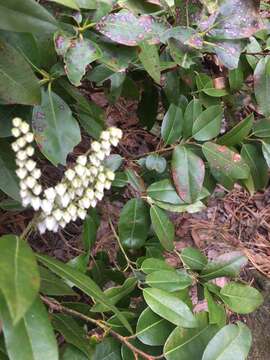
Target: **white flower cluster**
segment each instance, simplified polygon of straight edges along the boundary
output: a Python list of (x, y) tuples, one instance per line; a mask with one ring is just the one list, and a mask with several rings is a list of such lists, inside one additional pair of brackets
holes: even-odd
[(115, 176), (113, 172), (105, 167), (102, 163), (106, 156), (110, 155), (111, 146), (117, 146), (122, 136), (122, 132), (119, 128), (112, 127), (101, 133), (100, 141), (92, 141), (90, 155), (82, 155), (77, 158), (75, 166), (66, 170), (63, 179), (54, 187), (50, 187), (44, 190), (39, 182), (41, 171), (37, 167), (36, 162), (31, 158), (34, 154), (34, 149), (31, 145), (34, 139), (33, 133), (30, 132), (30, 126), (19, 118), (14, 118), (12, 133), (17, 139), (11, 146), (16, 154), (17, 174), (20, 179), (20, 192), (23, 206), (31, 205), (36, 211), (41, 210), (38, 226), (40, 233), (44, 233), (46, 230), (57, 232), (59, 227), (64, 228), (70, 221), (74, 221), (78, 218), (83, 219), (86, 217), (88, 208), (96, 206), (97, 202), (103, 198), (105, 189), (110, 189), (113, 180)]

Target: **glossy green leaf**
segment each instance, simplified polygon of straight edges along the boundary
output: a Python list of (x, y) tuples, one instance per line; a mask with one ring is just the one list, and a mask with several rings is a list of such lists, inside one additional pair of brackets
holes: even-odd
[(78, 324), (73, 318), (68, 315), (62, 314), (54, 314), (52, 321), (53, 326), (64, 338), (66, 342), (72, 344), (82, 351), (88, 358), (92, 358), (94, 351), (94, 347), (87, 338), (86, 331), (81, 327)]
[(171, 334), (167, 340), (164, 347), (164, 355), (167, 360), (202, 360), (202, 355), (208, 343), (218, 330), (218, 327), (214, 325), (210, 325), (208, 322), (208, 316), (206, 312), (201, 312), (196, 315), (196, 318), (199, 326), (194, 329), (186, 329), (182, 327), (177, 327)]
[(243, 85), (244, 81), (244, 74), (243, 70), (241, 66), (238, 67), (233, 69), (229, 71), (229, 80), (230, 88), (232, 91), (236, 91), (241, 89)]
[(245, 45), (245, 42), (244, 42), (240, 40), (223, 40), (225, 41), (221, 41), (215, 42), (214, 50), (220, 62), (226, 67), (231, 70), (233, 69), (237, 69), (239, 64), (239, 61), (240, 57)]
[(218, 258), (213, 261), (209, 262), (201, 272), (201, 279), (208, 280), (216, 278), (225, 276), (230, 277), (235, 277), (239, 275), (241, 268), (247, 264), (247, 258), (240, 253), (236, 251), (237, 252), (233, 252), (219, 256)]
[(151, 184), (147, 189), (147, 195), (156, 200), (173, 204), (178, 205), (184, 204), (184, 202), (178, 195), (172, 183), (169, 179), (165, 179)]
[(79, 10), (79, 8), (77, 4), (76, 0), (50, 0), (48, 1), (54, 2), (59, 4), (70, 8), (75, 10)]
[(143, 290), (143, 295), (146, 302), (153, 312), (157, 314), (163, 318), (176, 325), (181, 326), (187, 328), (193, 328), (198, 326), (197, 321), (187, 305), (181, 300), (178, 297), (163, 290), (152, 288), (147, 288)]
[(254, 125), (253, 130), (253, 134), (258, 137), (263, 138), (269, 138), (270, 136), (270, 119), (266, 118), (268, 119), (264, 119), (257, 121)]
[[(129, 277), (131, 278), (126, 279), (124, 283), (120, 286), (116, 287), (112, 287), (104, 291), (104, 293), (108, 299), (109, 299), (111, 304), (115, 305), (116, 304), (122, 299), (128, 296), (135, 288), (137, 284), (137, 279), (133, 277)], [(110, 307), (99, 304), (97, 304), (92, 307), (91, 311), (94, 312), (103, 312), (110, 311)]]
[(206, 265), (207, 263), (207, 257), (198, 249), (190, 247), (187, 247), (182, 250), (181, 254), (181, 258), (185, 266), (192, 270), (199, 271), (203, 269)]
[(149, 308), (146, 308), (141, 314), (138, 320), (136, 328), (136, 335), (139, 340), (143, 343), (147, 345), (154, 346), (163, 345), (171, 332), (175, 328), (171, 323), (157, 315)]
[(17, 0), (9, 0), (8, 2), (4, 0), (0, 0), (0, 28), (6, 30), (10, 31), (23, 32), (40, 33), (47, 32), (54, 32), (57, 28), (57, 23), (55, 19), (44, 7), (39, 4), (34, 0), (20, 0), (19, 4)]
[(91, 297), (97, 302), (105, 306), (108, 306), (119, 318), (119, 319), (128, 330), (131, 331), (130, 326), (127, 321), (123, 316), (117, 309), (116, 307), (112, 305), (96, 283), (88, 276), (82, 273), (59, 261), (49, 257), (41, 255), (37, 255), (38, 260), (56, 274), (62, 278), (74, 284), (78, 288), (86, 294)]
[(137, 114), (139, 118), (140, 122), (142, 126), (146, 126), (148, 130), (151, 130), (156, 121), (157, 116), (158, 112), (159, 97), (159, 93), (157, 87), (151, 82), (145, 81), (144, 86), (144, 88), (141, 94), (141, 99), (138, 105)]
[(166, 145), (175, 143), (181, 137), (183, 125), (183, 112), (180, 106), (176, 106), (175, 104), (171, 104), (168, 110), (163, 119), (161, 129), (161, 135)]
[(217, 324), (220, 326), (225, 326), (226, 324), (226, 311), (224, 305), (217, 303), (211, 293), (206, 286), (205, 288), (204, 286), (204, 296), (207, 302), (208, 311), (209, 315), (209, 323), (212, 324)]
[(219, 105), (214, 105), (209, 107), (200, 114), (194, 122), (192, 130), (192, 135), (196, 140), (201, 141), (206, 141), (215, 138), (220, 132), (222, 118), (223, 114), (223, 108)]
[(250, 171), (249, 167), (238, 153), (234, 152), (227, 147), (223, 145), (218, 145), (214, 143), (208, 142), (202, 145), (202, 149), (204, 154), (210, 165), (210, 169), (214, 176), (219, 180), (219, 174), (230, 177), (233, 180), (240, 179), (244, 179), (248, 178)]
[(248, 135), (250, 132), (252, 128), (254, 119), (254, 116), (255, 115), (251, 114), (248, 116), (229, 131), (218, 139), (218, 143), (222, 145), (233, 146), (240, 144)]
[(40, 266), (39, 269), (41, 283), (40, 286), (40, 291), (42, 294), (54, 296), (77, 296), (77, 293), (72, 290), (62, 279), (57, 276), (52, 272), (46, 268)]
[(268, 117), (270, 116), (270, 104), (268, 100), (270, 96), (270, 57), (266, 56), (261, 59), (258, 63), (255, 69), (254, 74), (254, 90), (256, 99), (260, 110), (262, 114)]
[(235, 359), (240, 360), (245, 360), (249, 352), (251, 346), (252, 340), (251, 332), (246, 325), (238, 321), (237, 324), (231, 324), (224, 327), (211, 339), (206, 348), (203, 354), (202, 360), (231, 360)]
[(183, 272), (179, 272), (166, 270), (158, 270), (160, 271), (155, 271), (147, 275), (145, 281), (149, 286), (160, 289), (170, 292), (173, 292), (184, 289), (192, 285), (192, 279), (190, 276)]
[(139, 43), (139, 47), (140, 49), (139, 54), (138, 56), (144, 68), (148, 73), (154, 80), (156, 82), (159, 84), (161, 75), (160, 68), (160, 63), (158, 49), (156, 45), (152, 45), (145, 41)]
[(39, 289), (40, 281), (38, 269), (35, 257), (31, 249), (26, 242), (13, 235), (5, 235), (0, 238), (0, 289), (7, 303), (11, 318), (14, 323), (17, 323), (34, 301)]
[(16, 166), (14, 159), (14, 154), (9, 144), (5, 140), (1, 139), (0, 144), (0, 169), (1, 167), (0, 176), (0, 189), (13, 199), (20, 202), (21, 200), (19, 192), (20, 191), (19, 186), (19, 182), (17, 176), (15, 172)]
[(233, 311), (240, 314), (247, 314), (252, 312), (256, 310), (264, 301), (263, 297), (258, 290), (250, 286), (244, 285), (239, 283), (231, 282), (225, 286), (220, 290), (220, 295), (225, 304)]
[[(49, 314), (38, 297), (16, 325), (14, 327), (9, 311), (4, 303), (1, 302), (1, 319), (3, 322), (3, 329), (6, 347), (10, 360), (58, 360), (58, 348), (56, 339), (49, 319)], [(26, 289), (29, 284), (28, 284), (23, 288)]]
[(40, 106), (35, 106), (33, 110), (33, 127), (36, 141), (39, 145), (42, 152), (54, 165), (61, 164), (65, 165), (67, 156), (80, 141), (81, 140), (80, 129), (77, 121), (73, 118), (72, 113), (68, 105), (57, 95), (53, 92), (49, 91), (42, 91), (42, 102)]
[(141, 266), (142, 271), (147, 274), (150, 274), (157, 271), (162, 270), (166, 270), (171, 271), (175, 269), (163, 260), (155, 258), (148, 258), (144, 260)]
[(67, 345), (66, 345), (61, 357), (61, 360), (88, 360), (87, 356), (81, 351), (76, 347), (70, 344), (69, 344)]
[(132, 169), (126, 169), (125, 172), (126, 176), (127, 174), (128, 183), (137, 191), (141, 193), (145, 191), (145, 185), (143, 179)]
[(169, 251), (173, 250), (174, 246), (175, 230), (174, 225), (170, 220), (167, 214), (162, 210), (153, 204), (150, 209), (150, 215), (153, 228), (163, 247), (168, 251)]
[(148, 231), (150, 227), (149, 209), (146, 203), (141, 199), (131, 199), (126, 203), (121, 212), (118, 227), (120, 240), (123, 245), (128, 248), (137, 249), (143, 246), (148, 235)]
[(195, 213), (203, 210), (205, 207), (204, 203), (202, 201), (198, 201), (192, 204), (188, 204), (178, 205), (162, 202), (154, 200), (155, 205), (156, 205), (162, 209), (172, 212), (179, 213), (187, 212), (190, 213)]
[(65, 68), (67, 76), (71, 83), (76, 86), (80, 86), (82, 77), (85, 76), (86, 68), (89, 64), (98, 59), (103, 55), (98, 47), (98, 46), (91, 41), (87, 39), (81, 39), (79, 38), (75, 40), (72, 40), (71, 45), (66, 52), (64, 56), (64, 61), (66, 65)]
[(199, 100), (197, 99), (193, 99), (188, 105), (185, 111), (184, 115), (183, 134), (184, 138), (186, 139), (190, 137), (191, 137), (193, 125), (195, 121), (199, 116), (202, 112), (202, 106)]
[(187, 147), (182, 145), (177, 145), (174, 149), (172, 157), (172, 174), (174, 182), (177, 192), (181, 198), (187, 203), (193, 203), (197, 200), (200, 193), (202, 189), (205, 173), (205, 167), (204, 163), (200, 157), (199, 157)]
[(101, 342), (96, 346), (96, 350), (93, 357), (93, 360), (120, 360), (122, 359), (121, 354), (121, 346), (119, 342), (115, 339), (110, 337), (107, 337)]
[(145, 165), (147, 169), (151, 171), (153, 170), (160, 174), (164, 172), (166, 169), (167, 163), (165, 158), (156, 154), (152, 155), (148, 155), (145, 160)]
[(251, 144), (244, 144), (241, 151), (241, 156), (249, 167), (255, 190), (260, 190), (266, 187), (268, 183), (269, 178), (268, 173), (268, 167), (266, 161), (265, 161), (261, 150), (257, 145)]
[[(17, 104), (32, 105), (39, 104), (41, 100), (41, 95), (39, 83), (30, 66), (23, 56), (17, 50), (1, 39), (0, 40), (0, 102), (6, 104)], [(0, 3), (0, 10), (1, 8), (1, 1)]]
[(206, 87), (202, 89), (203, 92), (209, 96), (214, 97), (222, 97), (228, 95), (228, 92), (224, 89), (208, 88)]
[(88, 257), (90, 254), (91, 250), (95, 244), (97, 232), (99, 225), (99, 217), (96, 213), (92, 211), (88, 215), (84, 221), (83, 227), (82, 240), (84, 248), (87, 253)]
[(270, 167), (270, 144), (266, 142), (263, 142), (262, 145), (262, 151), (266, 162), (268, 166), (269, 169)]

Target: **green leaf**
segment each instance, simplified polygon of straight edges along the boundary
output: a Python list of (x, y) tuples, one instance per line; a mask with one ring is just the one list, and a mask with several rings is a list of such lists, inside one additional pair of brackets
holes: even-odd
[(21, 200), (19, 192), (20, 192), (19, 186), (19, 182), (15, 172), (16, 166), (14, 159), (14, 154), (9, 144), (5, 141), (1, 139), (0, 144), (0, 169), (1, 167), (0, 176), (0, 189), (13, 199), (20, 202)]
[(184, 138), (186, 139), (190, 137), (191, 137), (193, 125), (195, 121), (199, 116), (202, 112), (202, 106), (199, 100), (197, 99), (193, 99), (188, 105), (185, 111), (184, 115), (183, 134)]
[(176, 296), (167, 292), (163, 290), (152, 288), (147, 288), (143, 290), (143, 295), (145, 300), (147, 304), (151, 309), (154, 312), (163, 318), (176, 325), (188, 328), (193, 328), (198, 326), (197, 321), (187, 305)]
[(92, 10), (97, 9), (97, 0), (76, 0), (76, 2), (81, 9), (88, 9)]
[(207, 257), (198, 249), (190, 247), (187, 247), (182, 250), (181, 254), (181, 258), (185, 266), (192, 270), (199, 271), (203, 269), (206, 265), (208, 261), (207, 262)]
[(72, 344), (82, 351), (88, 358), (92, 358), (94, 351), (94, 347), (87, 338), (86, 331), (81, 327), (78, 324), (73, 318), (68, 315), (62, 314), (54, 314), (52, 321), (53, 327), (64, 337), (66, 342)]
[[(39, 104), (41, 100), (40, 86), (39, 85), (38, 80), (35, 76), (30, 66), (22, 55), (7, 43), (0, 38), (0, 102), (6, 104), (19, 104), (32, 105)], [(1, 8), (1, 0), (0, 1), (0, 10)]]
[(125, 205), (122, 210), (120, 215), (120, 219), (118, 225), (120, 241), (125, 247), (133, 249), (137, 249), (143, 246), (147, 237), (150, 226), (149, 209), (146, 203), (141, 199), (130, 199)]
[(82, 240), (84, 246), (85, 252), (86, 250), (88, 257), (90, 254), (91, 250), (94, 245), (96, 238), (97, 232), (99, 225), (99, 219), (98, 215), (93, 212), (89, 213), (84, 221), (83, 227)]
[(152, 184), (147, 188), (147, 193), (151, 198), (156, 200), (173, 204), (178, 205), (184, 204), (184, 202), (178, 195), (172, 183), (169, 179), (166, 179), (159, 181)]
[(192, 285), (192, 279), (190, 276), (183, 272), (179, 272), (167, 270), (158, 270), (160, 271), (155, 271), (147, 275), (145, 281), (149, 286), (167, 291), (168, 292), (173, 292), (184, 289)]
[(258, 137), (263, 138), (269, 138), (270, 136), (270, 119), (264, 119), (257, 121), (254, 125), (253, 130), (253, 134)]
[(139, 45), (140, 51), (138, 56), (144, 68), (153, 79), (156, 83), (160, 84), (160, 79), (161, 75), (160, 68), (160, 63), (158, 49), (156, 45), (152, 45), (145, 41), (143, 41), (139, 43)]
[[(11, 316), (5, 304), (1, 301), (1, 319), (3, 322), (3, 329), (6, 347), (10, 360), (58, 360), (58, 348), (54, 333), (50, 322), (48, 313), (39, 298), (37, 298), (21, 319), (14, 327)], [(30, 283), (29, 283), (24, 288), (25, 291)]]
[(154, 200), (155, 205), (156, 205), (162, 209), (172, 212), (179, 213), (187, 212), (190, 213), (195, 213), (203, 210), (205, 207), (204, 203), (202, 201), (198, 201), (192, 204), (188, 204), (178, 205), (162, 202)]
[(141, 193), (145, 191), (145, 185), (143, 179), (132, 169), (126, 169), (125, 171), (126, 177), (127, 175), (128, 182), (135, 190)]
[(35, 257), (31, 249), (26, 242), (13, 235), (5, 235), (0, 238), (0, 289), (6, 301), (13, 322), (17, 323), (34, 301), (39, 289), (40, 281), (38, 269)]
[(224, 89), (208, 88), (203, 88), (202, 91), (209, 96), (214, 97), (222, 97), (228, 95), (228, 92)]
[(225, 276), (233, 278), (239, 275), (241, 268), (247, 264), (247, 258), (240, 253), (236, 251), (237, 252), (233, 252), (219, 256), (216, 260), (209, 262), (202, 271), (200, 277), (205, 280), (215, 279), (216, 278)]
[(223, 108), (219, 105), (214, 105), (209, 107), (200, 114), (195, 121), (193, 125), (192, 131), (192, 135), (196, 140), (201, 141), (206, 141), (215, 138), (220, 132), (222, 118), (223, 114)]
[(153, 170), (160, 174), (164, 172), (166, 169), (167, 163), (165, 158), (156, 154), (152, 155), (148, 155), (145, 160), (145, 165), (147, 169), (151, 171)]
[(220, 326), (225, 326), (226, 324), (226, 312), (224, 306), (225, 305), (219, 304), (217, 303), (210, 292), (207, 287), (204, 287), (204, 296), (207, 301), (207, 304), (209, 316), (209, 323), (212, 324), (217, 324)]
[(252, 128), (254, 119), (254, 114), (252, 113), (234, 127), (224, 135), (218, 139), (218, 143), (222, 145), (233, 146), (240, 144), (248, 135), (250, 132)]
[(62, 360), (88, 360), (88, 358), (84, 353), (74, 346), (70, 344), (68, 344), (65, 348), (62, 354), (61, 359)]
[(80, 129), (77, 121), (73, 118), (72, 113), (68, 105), (57, 95), (53, 92), (49, 91), (42, 91), (42, 102), (40, 106), (35, 106), (33, 110), (33, 127), (36, 140), (39, 145), (42, 152), (54, 165), (61, 164), (65, 165), (67, 156), (80, 141), (81, 140)]
[(146, 308), (141, 314), (138, 320), (136, 330), (136, 335), (139, 340), (143, 343), (150, 346), (154, 346), (163, 345), (171, 332), (175, 328), (171, 323), (157, 315), (149, 308)]
[(4, 0), (0, 0), (0, 28), (6, 30), (10, 31), (23, 32), (40, 33), (47, 32), (54, 32), (57, 28), (57, 23), (55, 19), (44, 7), (39, 4), (34, 0), (20, 0), (19, 4), (17, 0), (9, 0), (8, 2)]
[(37, 255), (38, 260), (56, 274), (66, 280), (72, 283), (82, 291), (86, 294), (91, 297), (97, 302), (103, 305), (107, 306), (117, 315), (119, 319), (128, 330), (132, 332), (129, 324), (123, 315), (119, 312), (115, 306), (113, 306), (95, 282), (88, 276), (82, 273), (59, 261), (49, 257), (41, 255)]
[(252, 312), (256, 310), (260, 306), (261, 306), (264, 300), (262, 296), (259, 291), (252, 287), (238, 283), (232, 282), (224, 286), (220, 291), (220, 295), (225, 304), (233, 311), (240, 314), (247, 314)]
[(117, 340), (110, 337), (107, 337), (101, 342), (96, 346), (96, 350), (94, 356), (93, 355), (93, 360), (120, 360), (122, 359), (121, 354), (120, 344)]
[(137, 18), (133, 13), (126, 11), (121, 11), (117, 13), (112, 13), (104, 18), (96, 25), (96, 29), (104, 35), (114, 41), (121, 44), (129, 46), (135, 46), (139, 45), (142, 41), (147, 40), (152, 44), (156, 44), (160, 42), (160, 35), (168, 28), (168, 24), (161, 20), (147, 15), (143, 15)]
[(141, 266), (142, 271), (147, 274), (150, 274), (159, 270), (167, 270), (171, 271), (175, 269), (163, 260), (154, 258), (146, 258), (148, 259), (144, 260)]
[(243, 85), (244, 81), (244, 74), (243, 70), (241, 66), (240, 66), (229, 71), (229, 79), (230, 89), (233, 91), (237, 91), (241, 89)]
[(228, 177), (234, 180), (240, 179), (244, 179), (248, 178), (250, 171), (249, 167), (238, 153), (234, 152), (227, 147), (223, 145), (218, 145), (214, 143), (208, 142), (202, 145), (202, 149), (205, 156), (210, 165), (211, 171), (216, 179), (219, 181), (219, 176), (220, 174)]
[(161, 129), (161, 135), (166, 145), (175, 143), (181, 137), (183, 125), (183, 113), (181, 107), (176, 105), (172, 103), (169, 108), (163, 119)]
[(155, 205), (152, 205), (150, 209), (150, 215), (153, 228), (163, 247), (168, 251), (172, 251), (174, 247), (175, 230), (174, 225), (170, 220), (166, 213)]
[(269, 169), (270, 167), (270, 144), (265, 142), (262, 142), (262, 151), (266, 162), (268, 166)]
[(102, 54), (100, 50), (96, 44), (89, 40), (84, 38), (82, 39), (79, 38), (71, 41), (71, 45), (67, 50), (64, 56), (64, 61), (66, 65), (65, 68), (68, 78), (72, 84), (76, 86), (80, 86), (82, 77), (85, 76), (86, 68), (89, 64), (98, 59), (101, 58)]
[(207, 345), (211, 338), (215, 335), (218, 330), (217, 326), (209, 324), (208, 321), (208, 317), (206, 312), (201, 312), (196, 315), (196, 318), (199, 326), (194, 329), (186, 329), (182, 327), (177, 327), (171, 334), (167, 340), (164, 347), (164, 355), (167, 360), (201, 360), (204, 351)]
[(145, 80), (143, 88), (143, 92), (141, 94), (141, 99), (138, 105), (137, 112), (140, 122), (142, 126), (146, 126), (148, 130), (151, 130), (156, 121), (157, 114), (158, 110), (159, 98), (159, 94), (158, 90), (154, 84), (150, 83), (146, 81)]
[(268, 173), (268, 167), (266, 161), (265, 161), (261, 150), (257, 145), (249, 144), (244, 144), (241, 151), (241, 155), (243, 159), (249, 167), (250, 169), (251, 176), (254, 184), (255, 190), (259, 190), (263, 189), (267, 186), (269, 178)]
[(75, 10), (79, 11), (79, 8), (77, 4), (76, 0), (49, 0), (49, 1), (57, 3), (70, 8)]
[(249, 352), (251, 346), (252, 340), (251, 332), (246, 325), (238, 321), (236, 325), (231, 324), (224, 327), (211, 339), (206, 348), (203, 354), (202, 360), (230, 360), (234, 359), (241, 360), (245, 360)]
[(202, 189), (205, 173), (205, 169), (204, 162), (194, 153), (188, 147), (181, 145), (177, 145), (174, 149), (172, 157), (172, 174), (174, 182), (177, 192), (181, 198), (187, 203), (192, 203), (196, 201)]
[(270, 57), (266, 56), (259, 61), (255, 69), (254, 74), (254, 90), (259, 109), (264, 116), (269, 117), (270, 115), (270, 104), (268, 100), (270, 96)]
[[(112, 287), (104, 291), (104, 293), (108, 299), (109, 299), (111, 304), (115, 305), (116, 304), (122, 299), (128, 296), (135, 288), (137, 284), (137, 279), (133, 277), (129, 277), (131, 278), (126, 279), (123, 285), (116, 287)], [(110, 311), (110, 307), (99, 304), (97, 304), (92, 307), (91, 311), (94, 312), (103, 312)]]
[(237, 68), (239, 64), (239, 60), (242, 52), (245, 46), (245, 42), (244, 42), (240, 40), (223, 40), (225, 41), (221, 41), (215, 42), (215, 44), (214, 49), (213, 49), (221, 63), (229, 69), (231, 70)]
[(62, 279), (57, 276), (52, 272), (46, 268), (40, 266), (39, 269), (41, 283), (40, 286), (40, 291), (42, 294), (54, 296), (77, 296), (77, 293), (72, 290)]

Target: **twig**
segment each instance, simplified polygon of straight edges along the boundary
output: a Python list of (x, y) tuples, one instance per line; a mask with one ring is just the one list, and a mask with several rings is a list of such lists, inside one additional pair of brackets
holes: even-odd
[(119, 334), (113, 330), (102, 320), (93, 319), (75, 310), (68, 308), (64, 306), (54, 299), (50, 299), (44, 296), (40, 295), (41, 299), (50, 309), (50, 310), (65, 313), (79, 318), (89, 323), (91, 323), (99, 327), (106, 333), (108, 333), (129, 348), (134, 354), (139, 355), (146, 360), (157, 360), (163, 358), (163, 354), (159, 356), (153, 356), (146, 353), (137, 348), (129, 342), (127, 338)]

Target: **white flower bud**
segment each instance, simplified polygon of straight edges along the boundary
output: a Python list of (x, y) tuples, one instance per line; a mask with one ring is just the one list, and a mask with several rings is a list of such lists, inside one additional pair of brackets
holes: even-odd
[(45, 224), (48, 230), (52, 231), (57, 224), (56, 220), (53, 216), (49, 216), (45, 218)]
[(41, 207), (44, 213), (48, 215), (49, 214), (51, 214), (53, 207), (53, 203), (46, 199), (43, 199), (41, 203)]
[(12, 123), (15, 128), (16, 127), (20, 127), (22, 122), (22, 120), (20, 118), (16, 117), (12, 120)]
[(115, 179), (115, 175), (114, 172), (108, 169), (106, 172), (106, 178), (111, 181), (113, 181)]
[(86, 194), (85, 194), (89, 200), (93, 200), (94, 198), (94, 193), (93, 189), (89, 188), (86, 190)]
[(42, 190), (42, 186), (40, 184), (36, 184), (32, 190), (35, 195), (37, 196), (41, 194)]
[(122, 130), (118, 128), (114, 127), (110, 127), (112, 128), (109, 128), (109, 131), (112, 137), (114, 138), (121, 139), (122, 135)]
[(89, 168), (90, 173), (94, 176), (97, 176), (98, 172), (98, 169), (96, 167), (92, 166)]
[(27, 155), (26, 152), (21, 150), (21, 151), (18, 152), (17, 155), (18, 160), (23, 161), (27, 159)]
[(47, 228), (45, 222), (40, 222), (42, 223), (38, 223), (37, 226), (40, 233), (40, 234), (44, 234), (45, 233)]
[(20, 129), (23, 134), (27, 134), (29, 132), (30, 128), (29, 124), (25, 122), (22, 122), (20, 126)]
[(95, 183), (95, 188), (98, 192), (102, 193), (104, 190), (104, 183), (103, 183), (99, 181), (97, 181), (96, 185)]
[(21, 188), (20, 193), (20, 195), (22, 199), (27, 197), (31, 195), (30, 194), (28, 190), (22, 190)]
[(81, 187), (82, 186), (82, 182), (79, 178), (75, 178), (72, 183), (72, 185), (75, 189)]
[(99, 201), (102, 200), (102, 199), (104, 195), (104, 193), (99, 191), (96, 191), (95, 194), (95, 198), (99, 200)]
[(104, 152), (105, 156), (109, 156), (111, 151), (110, 150), (109, 148), (108, 150), (104, 150)]
[(103, 131), (100, 136), (100, 139), (108, 141), (109, 140), (111, 136), (109, 131)]
[(105, 157), (105, 153), (102, 151), (100, 151), (95, 154), (95, 155), (98, 160), (103, 161)]
[(110, 139), (110, 143), (115, 147), (118, 145), (119, 141), (117, 138), (113, 137)]
[(51, 202), (55, 199), (56, 195), (56, 193), (54, 189), (55, 188), (49, 187), (51, 188), (47, 188), (44, 192), (46, 198)]
[(104, 185), (104, 187), (107, 191), (108, 190), (110, 189), (112, 184), (111, 181), (107, 180)]
[(67, 225), (65, 221), (65, 219), (64, 221), (63, 219), (59, 221), (59, 225), (63, 228), (65, 228), (66, 224)]
[(85, 170), (84, 166), (83, 166), (79, 164), (77, 165), (76, 165), (74, 169), (78, 176), (81, 177), (85, 174)]
[(28, 197), (24, 197), (22, 200), (22, 203), (23, 207), (27, 207), (30, 203), (31, 205), (31, 201), (33, 199), (29, 196), (26, 196)]
[(27, 188), (27, 186), (24, 181), (20, 181), (20, 186), (21, 190), (26, 190)]
[(26, 162), (25, 166), (28, 171), (31, 172), (35, 169), (36, 165), (36, 162), (31, 159), (30, 159)]
[(20, 149), (19, 145), (17, 144), (17, 140), (16, 142), (13, 142), (11, 146), (13, 150), (15, 153), (19, 151)]
[(71, 215), (66, 211), (64, 212), (63, 213), (63, 218), (66, 223), (69, 223), (71, 220)]
[(82, 196), (84, 192), (84, 188), (82, 187), (78, 187), (80, 188), (77, 188), (75, 192), (77, 196), (78, 195), (80, 198)]
[(61, 197), (58, 198), (59, 203), (65, 208), (68, 206), (71, 200), (69, 194), (67, 193), (65, 194)]
[(34, 147), (30, 146), (29, 145), (26, 149), (27, 156), (31, 157), (32, 156), (34, 155)]
[(68, 213), (72, 216), (70, 217), (75, 217), (77, 213), (77, 208), (74, 204), (70, 204), (67, 209)]
[(78, 165), (79, 164), (83, 166), (85, 166), (87, 163), (87, 157), (84, 155), (80, 155), (77, 159), (76, 161)]
[(53, 213), (52, 213), (55, 218), (58, 222), (62, 219), (63, 215), (63, 211), (59, 209), (55, 209), (57, 210), (53, 211)]
[(16, 159), (15, 161), (17, 166), (18, 167), (23, 168), (25, 164), (25, 162), (21, 160)]
[(28, 188), (32, 189), (36, 184), (36, 179), (31, 176), (28, 176), (25, 180), (25, 182), (28, 187)]
[(91, 144), (91, 149), (95, 152), (99, 152), (101, 148), (101, 144), (99, 142), (95, 141), (94, 140)]
[(41, 170), (36, 168), (37, 169), (34, 169), (31, 175), (36, 179), (39, 179), (41, 176)]
[(98, 167), (99, 167), (101, 163), (99, 159), (94, 155), (90, 155), (89, 158), (90, 161), (93, 166)]
[(20, 137), (16, 142), (19, 147), (22, 148), (27, 144), (26, 139), (25, 141), (24, 137)]
[(90, 200), (86, 197), (82, 198), (79, 202), (79, 205), (83, 208), (88, 209), (90, 206)]
[(106, 177), (104, 173), (100, 173), (98, 176), (98, 180), (102, 183), (104, 183), (106, 181)]
[(111, 145), (109, 141), (102, 141), (101, 144), (102, 149), (106, 150), (110, 150), (111, 149)]
[(75, 197), (75, 191), (71, 188), (69, 188), (68, 191), (69, 196), (72, 201)]
[(94, 198), (94, 200), (92, 200), (90, 206), (93, 208), (95, 208), (97, 204), (97, 202)]
[(24, 179), (27, 175), (27, 170), (23, 168), (20, 168), (16, 170), (16, 173), (17, 175), (20, 179)]
[(38, 197), (32, 197), (31, 201), (31, 205), (35, 211), (39, 210), (41, 205), (41, 199)]
[(65, 171), (65, 175), (68, 180), (71, 181), (74, 179), (75, 175), (75, 174), (74, 170), (70, 169), (69, 169)]
[(87, 212), (83, 209), (79, 208), (77, 212), (79, 218), (83, 220), (84, 220), (87, 214)]
[(55, 188), (56, 193), (61, 197), (62, 196), (66, 193), (67, 189), (67, 188), (66, 184), (60, 183), (56, 185)]
[(90, 177), (83, 179), (82, 183), (83, 187), (83, 188), (87, 188), (92, 177), (88, 178)]
[(34, 141), (34, 137), (33, 133), (28, 133), (24, 135), (24, 139), (25, 139), (27, 143), (32, 143)]
[(17, 128), (12, 128), (11, 132), (13, 136), (17, 138), (18, 137), (21, 135), (21, 131)]
[(59, 225), (56, 223), (52, 230), (55, 234), (58, 230), (59, 229)]

